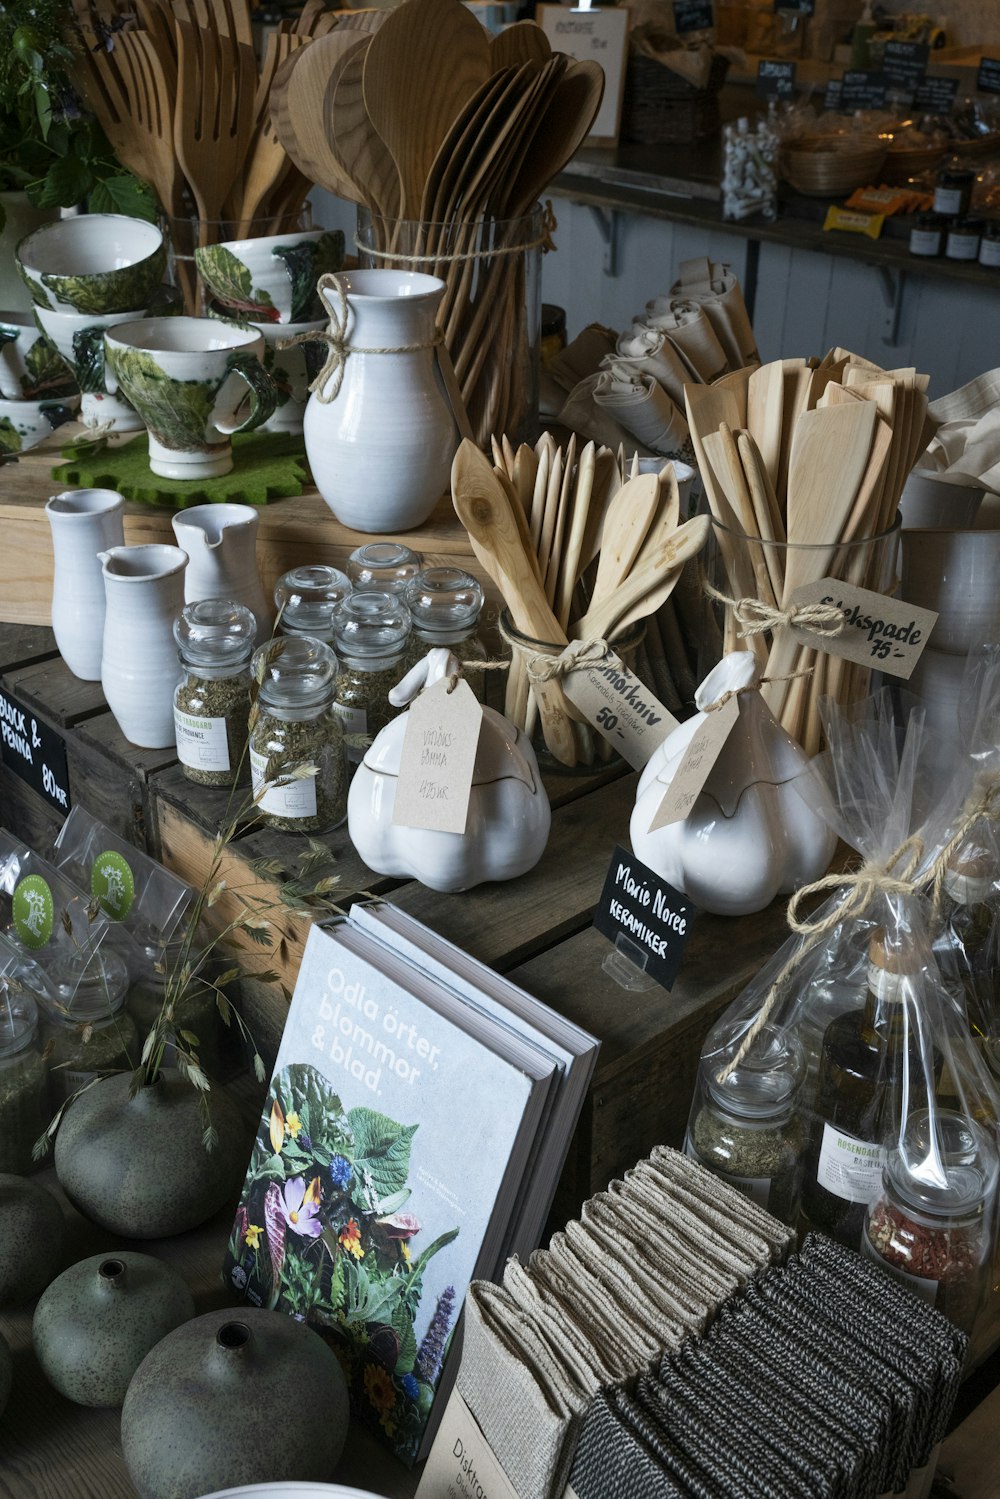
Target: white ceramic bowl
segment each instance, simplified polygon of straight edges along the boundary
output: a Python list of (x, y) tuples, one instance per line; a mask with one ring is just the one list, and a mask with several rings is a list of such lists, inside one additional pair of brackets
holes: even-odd
[(116, 214), (85, 214), (59, 220), (34, 231), (18, 243), (15, 260), (35, 304), (41, 307), (62, 307), (80, 312), (105, 313), (146, 307), (164, 275), (167, 249), (159, 227), (146, 221)]
[(49, 400), (75, 393), (76, 385), (72, 373), (47, 335), (40, 330), (30, 313), (4, 312), (0, 314), (0, 396), (7, 400), (26, 401)]
[(932, 529), (963, 530), (972, 526), (985, 492), (981, 487), (964, 485), (941, 479), (931, 471), (914, 469), (908, 477), (901, 494), (899, 507), (904, 529)]
[(983, 643), (1000, 642), (1000, 591), (997, 581), (1000, 571), (1000, 530), (951, 531), (928, 529), (903, 530), (901, 541), (901, 597), (910, 603), (934, 610), (940, 615), (930, 638), (930, 647), (937, 653), (963, 654)]
[(256, 322), (287, 323), (305, 322), (326, 316), (316, 293), (316, 284), (322, 273), (340, 270), (344, 257), (344, 237), (342, 231), (312, 230), (265, 237), (237, 240), (197, 248), (194, 253), (198, 273), (211, 296), (231, 312)]
[(20, 452), (27, 451), (53, 432), (58, 426), (74, 418), (80, 405), (80, 395), (74, 394), (59, 399), (43, 401), (11, 401), (0, 398), (0, 452)]

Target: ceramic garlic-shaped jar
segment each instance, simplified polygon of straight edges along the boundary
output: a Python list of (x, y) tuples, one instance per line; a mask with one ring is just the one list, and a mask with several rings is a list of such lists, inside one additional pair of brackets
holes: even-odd
[[(788, 893), (827, 872), (837, 837), (796, 787), (810, 764), (801, 747), (780, 727), (761, 696), (755, 689), (760, 669), (752, 652), (731, 652), (706, 676), (695, 697), (700, 712), (660, 743), (641, 775), (630, 826), (632, 847), (637, 857), (703, 910), (720, 915), (743, 915), (763, 909), (779, 894)], [(650, 832), (650, 825), (690, 743), (711, 707), (729, 692), (739, 692), (739, 715), (687, 818)]]
[[(547, 844), (551, 813), (533, 749), (524, 734), (494, 709), (483, 707), (466, 830), (463, 834), (393, 825), (395, 793), (407, 720), (405, 713), (391, 721), (376, 737), (353, 778), (348, 799), (348, 827), (352, 842), (367, 866), (380, 873), (410, 876), (436, 891), (461, 891), (486, 881), (512, 879), (535, 866)], [(434, 648), (388, 694), (394, 707), (411, 704), (420, 692), (445, 676), (460, 673), (460, 664), (449, 651)]]

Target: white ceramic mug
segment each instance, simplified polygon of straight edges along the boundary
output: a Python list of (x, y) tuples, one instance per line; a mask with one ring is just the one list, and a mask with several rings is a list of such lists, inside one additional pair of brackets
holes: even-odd
[(275, 385), (263, 368), (264, 340), (257, 331), (210, 318), (156, 317), (118, 325), (105, 332), (106, 384), (111, 395), (121, 390), (143, 419), (149, 431), (150, 469), (159, 476), (183, 480), (219, 476), (233, 469), (230, 433), (257, 428), (273, 414), (276, 401)]
[(57, 646), (71, 673), (84, 680), (100, 681), (106, 602), (100, 551), (123, 545), (123, 496), (110, 489), (84, 489), (60, 493), (48, 499), (45, 508), (52, 535), (54, 560), (51, 620)]

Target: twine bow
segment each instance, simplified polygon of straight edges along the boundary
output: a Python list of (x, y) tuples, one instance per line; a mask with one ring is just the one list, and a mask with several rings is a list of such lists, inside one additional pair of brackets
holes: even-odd
[(575, 640), (570, 642), (558, 657), (537, 652), (527, 658), (527, 672), (530, 683), (540, 683), (562, 679), (576, 671), (599, 665), (611, 654), (611, 648), (603, 638), (591, 640)]
[(706, 582), (704, 588), (709, 597), (731, 608), (740, 627), (739, 638), (746, 638), (784, 627), (801, 627), (823, 637), (834, 638), (843, 633), (846, 623), (842, 611), (835, 606), (821, 603), (793, 605), (786, 609), (778, 608), (752, 597), (733, 599)]

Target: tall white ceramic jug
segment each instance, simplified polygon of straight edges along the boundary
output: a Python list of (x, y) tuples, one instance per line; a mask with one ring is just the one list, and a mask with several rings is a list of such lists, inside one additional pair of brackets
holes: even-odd
[(144, 748), (167, 748), (175, 744), (173, 693), (182, 673), (172, 633), (173, 622), (184, 606), (184, 573), (189, 559), (179, 547), (160, 544), (115, 547), (100, 553), (106, 596), (106, 609), (101, 681), (107, 703), (127, 741)]
[(123, 544), (123, 496), (109, 489), (84, 488), (53, 495), (44, 506), (52, 534), (54, 561), (51, 624), (61, 656), (72, 673), (83, 680), (98, 681), (101, 675), (105, 605), (105, 591), (99, 552)]
[(184, 510), (173, 516), (172, 523), (178, 545), (188, 554), (189, 562), (185, 578), (185, 602), (190, 602), (224, 597), (249, 607), (257, 622), (257, 644), (270, 635), (275, 612), (261, 585), (256, 556), (258, 513), (253, 507), (236, 503), (210, 503)]
[(321, 275), (317, 288), (332, 318), (326, 337), (330, 353), (322, 383), (310, 396), (304, 418), (304, 444), (316, 487), (339, 521), (352, 529), (376, 534), (411, 529), (425, 522), (447, 489), (459, 436), (435, 357), (437, 310), (445, 288), (441, 279), (420, 273), (380, 269)]

